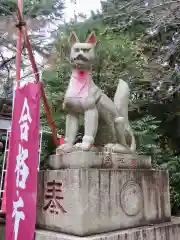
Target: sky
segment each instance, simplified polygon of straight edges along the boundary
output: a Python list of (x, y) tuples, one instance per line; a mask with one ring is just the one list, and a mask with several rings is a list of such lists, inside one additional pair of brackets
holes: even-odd
[(67, 21), (74, 16), (74, 11), (75, 9), (76, 13), (82, 13), (88, 16), (89, 15), (91, 10), (96, 11), (96, 10), (100, 10), (101, 7), (100, 0), (75, 0), (76, 2), (76, 4), (71, 3), (71, 0), (65, 0), (66, 4), (65, 17)]

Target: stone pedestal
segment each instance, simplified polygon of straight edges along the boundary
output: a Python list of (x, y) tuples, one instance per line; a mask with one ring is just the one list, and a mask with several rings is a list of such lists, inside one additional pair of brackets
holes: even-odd
[(150, 226), (135, 228), (119, 231), (115, 232), (111, 232), (104, 234), (100, 234), (87, 237), (82, 237), (72, 236), (64, 234), (56, 233), (48, 231), (45, 231), (37, 230), (35, 240), (179, 240), (180, 238), (180, 218), (174, 218), (171, 223), (156, 224), (152, 226)]
[(122, 154), (106, 152), (103, 148), (101, 152), (98, 152), (94, 147), (93, 151), (86, 152), (84, 151), (75, 151), (70, 153), (55, 155), (51, 155), (49, 159), (49, 165), (51, 169), (55, 169), (76, 168), (87, 168), (91, 167), (96, 168), (108, 168), (119, 169), (117, 168), (126, 169), (132, 168), (145, 169), (151, 169), (151, 157), (149, 156), (133, 154)]
[[(51, 159), (54, 168), (64, 168), (59, 170), (39, 171), (38, 182), (37, 217), (37, 228), (35, 236), (35, 240), (180, 240), (180, 218), (175, 218), (171, 219), (168, 175), (167, 171), (159, 171), (151, 169), (151, 159), (144, 156), (139, 157), (131, 155), (123, 155), (104, 153), (100, 154), (91, 152), (77, 152), (70, 155), (52, 156)], [(0, 239), (4, 240), (4, 226), (0, 225)], [(140, 169), (145, 165), (147, 169)], [(66, 163), (65, 159), (70, 161)]]
[(40, 171), (39, 175), (38, 186), (37, 213), (37, 226), (43, 229), (48, 230), (71, 234), (77, 236), (87, 236), (100, 233), (124, 229), (151, 224), (167, 222), (171, 220), (170, 207), (168, 173), (165, 171), (130, 169), (125, 170), (121, 169), (94, 169), (82, 168), (80, 169), (67, 169), (48, 171)]
[[(35, 240), (179, 240), (180, 238), (180, 218), (172, 218), (172, 221), (169, 223), (165, 223), (157, 224), (150, 226), (139, 227), (130, 229), (112, 232), (99, 234), (94, 235), (86, 237), (79, 237), (71, 235), (64, 234), (51, 231), (37, 229), (35, 235)], [(5, 226), (1, 224), (0, 225), (0, 240), (5, 240)]]

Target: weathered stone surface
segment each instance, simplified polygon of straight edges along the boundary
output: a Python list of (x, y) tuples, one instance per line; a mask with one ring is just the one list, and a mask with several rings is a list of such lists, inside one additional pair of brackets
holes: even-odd
[(146, 225), (152, 223), (158, 223), (170, 220), (170, 208), (168, 174), (166, 171), (145, 170), (136, 170), (88, 169), (65, 169), (56, 171), (41, 171), (39, 174), (38, 189), (37, 212), (37, 226), (41, 228), (79, 236), (83, 236), (123, 229), (131, 227)]
[(179, 240), (180, 238), (180, 219), (176, 218), (170, 223), (161, 224), (157, 224), (153, 226), (147, 226), (139, 228), (135, 228), (122, 231), (113, 232), (109, 233), (86, 237), (80, 237), (72, 236), (50, 232), (37, 230), (35, 240)]
[(102, 159), (102, 154), (95, 152), (78, 151), (74, 151), (74, 152), (56, 155), (51, 155), (49, 161), (49, 166), (53, 169), (68, 168), (93, 167), (101, 167), (103, 158)]
[[(42, 230), (36, 230), (35, 239), (36, 240), (179, 240), (180, 232), (180, 218), (174, 218), (173, 217), (172, 222), (160, 224), (156, 224), (152, 226), (147, 226), (135, 228), (124, 230), (113, 232), (85, 237), (79, 237), (65, 234), (48, 231)], [(0, 225), (0, 240), (5, 240), (4, 234), (5, 232), (4, 225)]]
[(51, 155), (49, 161), (49, 166), (53, 169), (74, 168), (87, 168), (91, 167), (96, 168), (108, 168), (108, 167), (116, 169), (120, 168), (124, 168), (128, 169), (129, 168), (150, 169), (151, 167), (151, 157), (149, 156), (140, 155), (132, 154), (128, 154), (112, 153), (106, 152), (88, 151), (90, 152), (84, 151), (73, 151), (75, 152), (61, 154), (57, 155)]

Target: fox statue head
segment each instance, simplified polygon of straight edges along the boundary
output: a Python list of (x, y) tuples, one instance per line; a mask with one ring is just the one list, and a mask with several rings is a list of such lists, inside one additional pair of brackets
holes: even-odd
[(79, 70), (87, 70), (91, 69), (91, 67), (94, 61), (95, 57), (95, 47), (97, 43), (97, 41), (94, 32), (91, 32), (87, 39), (84, 43), (79, 42), (79, 40), (75, 32), (72, 32), (69, 38), (69, 42), (71, 46), (70, 57), (70, 61), (73, 68), (75, 68)]

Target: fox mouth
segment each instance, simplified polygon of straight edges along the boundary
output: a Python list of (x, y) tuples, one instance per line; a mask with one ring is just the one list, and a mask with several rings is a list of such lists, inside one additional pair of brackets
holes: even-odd
[(88, 62), (89, 60), (81, 54), (79, 55), (75, 58), (74, 57), (74, 61), (79, 61)]

